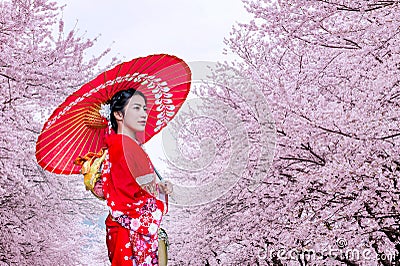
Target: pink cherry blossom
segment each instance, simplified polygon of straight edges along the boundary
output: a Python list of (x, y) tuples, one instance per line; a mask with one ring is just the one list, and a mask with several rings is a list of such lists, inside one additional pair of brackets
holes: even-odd
[[(223, 125), (233, 115), (240, 115), (247, 131), (249, 154), (242, 158), (249, 163), (236, 186), (213, 202), (201, 206), (181, 208), (170, 208), (171, 219), (164, 219), (171, 241), (170, 257), (175, 264), (216, 265), (398, 265), (400, 260), (399, 151), (400, 122), (399, 118), (400, 36), (400, 5), (398, 1), (320, 1), (296, 0), (258, 1), (244, 0), (245, 7), (254, 17), (253, 22), (236, 25), (225, 42), (229, 50), (241, 58), (238, 62), (221, 64), (216, 76), (220, 87), (205, 86), (198, 94), (216, 97), (211, 104), (205, 106), (209, 111), (209, 117)], [(172, 176), (177, 183), (185, 181), (197, 184), (227, 175), (217, 167), (227, 166), (229, 161), (221, 155), (230, 151), (217, 144), (231, 142), (235, 148), (234, 134), (224, 136), (216, 129), (210, 129), (205, 122), (186, 135), (182, 133), (178, 142), (186, 144), (179, 149), (189, 149), (208, 158), (226, 159), (213, 167), (213, 161), (201, 169), (176, 167), (177, 162), (170, 162), (170, 171), (163, 176)], [(276, 136), (276, 147), (271, 165), (259, 152), (269, 144), (261, 132), (262, 107), (269, 108)], [(230, 69), (238, 75), (256, 84), (259, 90), (242, 87), (232, 79), (224, 79), (221, 74)], [(256, 111), (247, 112), (236, 95), (250, 95), (246, 103)], [(189, 113), (178, 127), (177, 132), (181, 132), (192, 118)], [(346, 256), (349, 252), (358, 251), (359, 257)], [(314, 250), (313, 256), (305, 256), (306, 250)], [(191, 160), (192, 167), (200, 160)]]
[(84, 55), (94, 44), (94, 40), (87, 39), (75, 29), (66, 32), (61, 16), (61, 8), (54, 2), (43, 0), (0, 1), (0, 106), (1, 110), (0, 123), (0, 155), (1, 159), (0, 174), (0, 264), (11, 265), (81, 265), (91, 261), (93, 265), (107, 261), (107, 253), (104, 243), (105, 237), (97, 239), (92, 236), (102, 236), (104, 232), (97, 224), (98, 216), (105, 212), (103, 205), (84, 190), (82, 176), (59, 176), (45, 172), (37, 165), (35, 157), (35, 142), (44, 122), (55, 108), (70, 94), (98, 73), (97, 63), (109, 50), (88, 60), (84, 60)]

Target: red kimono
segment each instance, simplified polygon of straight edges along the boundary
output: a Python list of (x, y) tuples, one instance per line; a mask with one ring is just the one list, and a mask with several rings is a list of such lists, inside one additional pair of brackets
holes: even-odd
[(155, 173), (151, 162), (147, 154), (137, 142), (128, 136), (120, 134), (109, 135), (106, 142), (108, 149), (108, 154), (103, 163), (102, 176), (104, 197), (105, 196), (110, 213), (105, 222), (107, 233), (107, 237), (106, 241), (109, 253), (109, 257), (112, 265), (135, 265), (139, 266), (150, 265), (158, 265), (158, 230), (163, 216), (167, 211), (167, 201), (161, 200), (164, 196), (160, 193), (157, 182), (157, 177)]

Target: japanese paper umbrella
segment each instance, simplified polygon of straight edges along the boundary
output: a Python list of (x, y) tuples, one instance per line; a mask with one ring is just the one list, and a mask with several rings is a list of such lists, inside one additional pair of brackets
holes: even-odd
[(159, 54), (137, 58), (119, 65), (101, 74), (93, 80), (87, 83), (65, 100), (53, 113), (44, 125), (36, 144), (36, 158), (39, 165), (45, 170), (59, 174), (79, 174), (81, 167), (73, 163), (78, 156), (82, 156), (90, 152), (98, 152), (105, 144), (105, 137), (109, 132), (107, 120), (101, 116), (99, 112), (102, 104), (106, 103), (118, 91), (131, 88), (141, 91), (147, 98), (148, 117), (144, 132), (138, 132), (137, 137), (140, 142), (145, 143), (161, 130), (174, 117), (189, 93), (191, 76), (191, 72), (187, 64), (177, 57), (165, 54)]

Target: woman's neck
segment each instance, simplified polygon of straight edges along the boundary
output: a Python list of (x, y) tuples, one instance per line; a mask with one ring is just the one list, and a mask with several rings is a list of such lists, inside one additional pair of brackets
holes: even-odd
[(138, 144), (140, 145), (140, 143), (137, 139), (136, 136), (136, 132), (123, 132), (119, 130), (118, 130), (117, 134), (118, 134), (130, 137), (133, 140)]

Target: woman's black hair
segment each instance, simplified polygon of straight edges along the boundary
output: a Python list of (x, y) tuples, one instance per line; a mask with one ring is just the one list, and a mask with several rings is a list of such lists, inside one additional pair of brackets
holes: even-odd
[(111, 112), (110, 117), (111, 126), (115, 133), (117, 133), (118, 127), (118, 125), (115, 117), (114, 114), (115, 111), (120, 111), (124, 116), (125, 114), (125, 108), (128, 103), (130, 98), (134, 95), (139, 95), (143, 97), (145, 101), (146, 105), (147, 104), (147, 100), (144, 94), (140, 91), (136, 90), (132, 88), (128, 88), (130, 89), (123, 90), (116, 93), (112, 97), (109, 102), (110, 104), (110, 108)]

